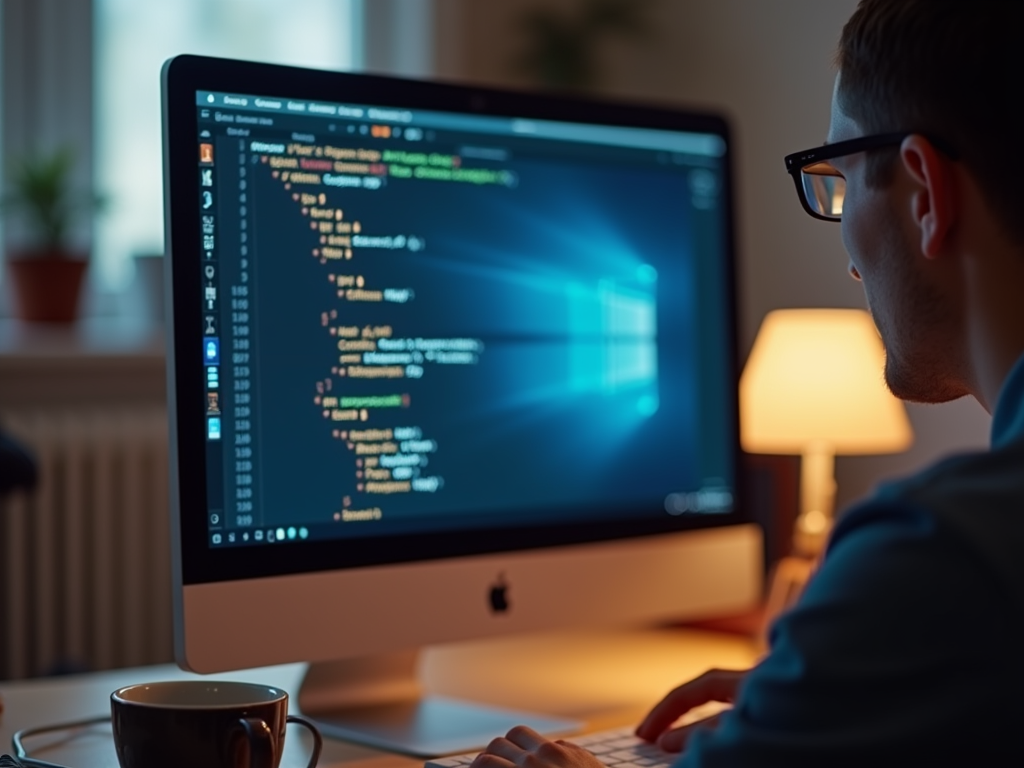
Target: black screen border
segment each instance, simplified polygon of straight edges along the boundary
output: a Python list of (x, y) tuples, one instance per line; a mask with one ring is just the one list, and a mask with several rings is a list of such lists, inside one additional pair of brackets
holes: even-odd
[[(623, 102), (601, 101), (369, 75), (342, 73), (188, 55), (166, 61), (162, 73), (167, 311), (168, 398), (172, 453), (172, 537), (176, 543), (175, 568), (187, 585), (471, 556), (625, 539), (753, 522), (753, 517), (743, 499), (739, 439), (734, 209), (730, 133), (727, 121), (721, 114), (685, 111)], [(732, 404), (733, 512), (718, 514), (664, 515), (648, 519), (454, 531), (408, 535), (218, 548), (210, 546), (207, 522), (205, 413), (202, 398), (177, 395), (196, 391), (204, 370), (196, 351), (202, 338), (199, 212), (195, 201), (198, 135), (196, 91), (230, 92), (471, 114), (718, 134), (724, 141), (723, 175), (725, 283), (725, 337), (730, 345), (727, 400)]]

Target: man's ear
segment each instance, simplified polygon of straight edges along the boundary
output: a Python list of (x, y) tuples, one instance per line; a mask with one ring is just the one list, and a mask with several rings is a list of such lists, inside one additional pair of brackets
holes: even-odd
[(945, 245), (956, 216), (956, 184), (950, 160), (943, 155), (925, 138), (918, 134), (912, 134), (903, 140), (900, 150), (901, 160), (915, 186), (911, 202), (911, 212), (914, 222), (921, 234), (921, 249), (924, 256), (930, 259), (937, 258)]

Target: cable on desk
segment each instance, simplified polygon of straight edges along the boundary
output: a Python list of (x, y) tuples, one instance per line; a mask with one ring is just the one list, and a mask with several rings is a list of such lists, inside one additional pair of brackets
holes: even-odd
[[(108, 715), (89, 719), (54, 725), (23, 729), (14, 734), (12, 741), (17, 768), (68, 768), (70, 767), (30, 757), (23, 745), (24, 740), (45, 734), (82, 729), (102, 724), (107, 724), (112, 721)], [(2, 762), (0, 768), (3, 768)]]

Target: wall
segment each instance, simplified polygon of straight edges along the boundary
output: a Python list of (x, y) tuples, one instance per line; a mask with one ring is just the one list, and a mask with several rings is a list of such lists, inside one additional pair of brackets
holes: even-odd
[[(605, 53), (607, 79), (603, 94), (680, 105), (706, 105), (723, 111), (732, 118), (736, 138), (741, 312), (741, 350), (747, 353), (764, 314), (774, 308), (815, 306), (864, 307), (862, 287), (849, 277), (838, 226), (812, 220), (801, 209), (782, 161), (785, 154), (822, 142), (826, 134), (833, 77), (832, 58), (842, 26), (857, 4), (851, 0), (651, 0), (652, 37), (638, 45), (612, 44)], [(515, 87), (528, 87), (512, 63), (523, 42), (517, 20), (522, 11), (538, 6), (574, 9), (575, 0), (506, 0), (482, 3), (473, 0), (437, 0), (436, 73), (444, 78)], [(974, 400), (966, 400), (941, 406), (909, 406), (916, 437), (914, 448), (901, 456), (837, 459), (840, 506), (867, 492), (882, 477), (904, 474), (948, 452), (987, 445), (989, 418)]]

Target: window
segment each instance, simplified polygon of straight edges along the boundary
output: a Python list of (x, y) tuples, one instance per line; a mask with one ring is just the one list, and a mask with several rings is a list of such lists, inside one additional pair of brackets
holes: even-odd
[(96, 225), (93, 263), (100, 288), (116, 291), (125, 287), (133, 275), (132, 256), (163, 252), (163, 207), (159, 70), (166, 59), (182, 52), (340, 70), (360, 69), (363, 0), (175, 0), (94, 0), (96, 45), (94, 49), (96, 186), (110, 203)]

